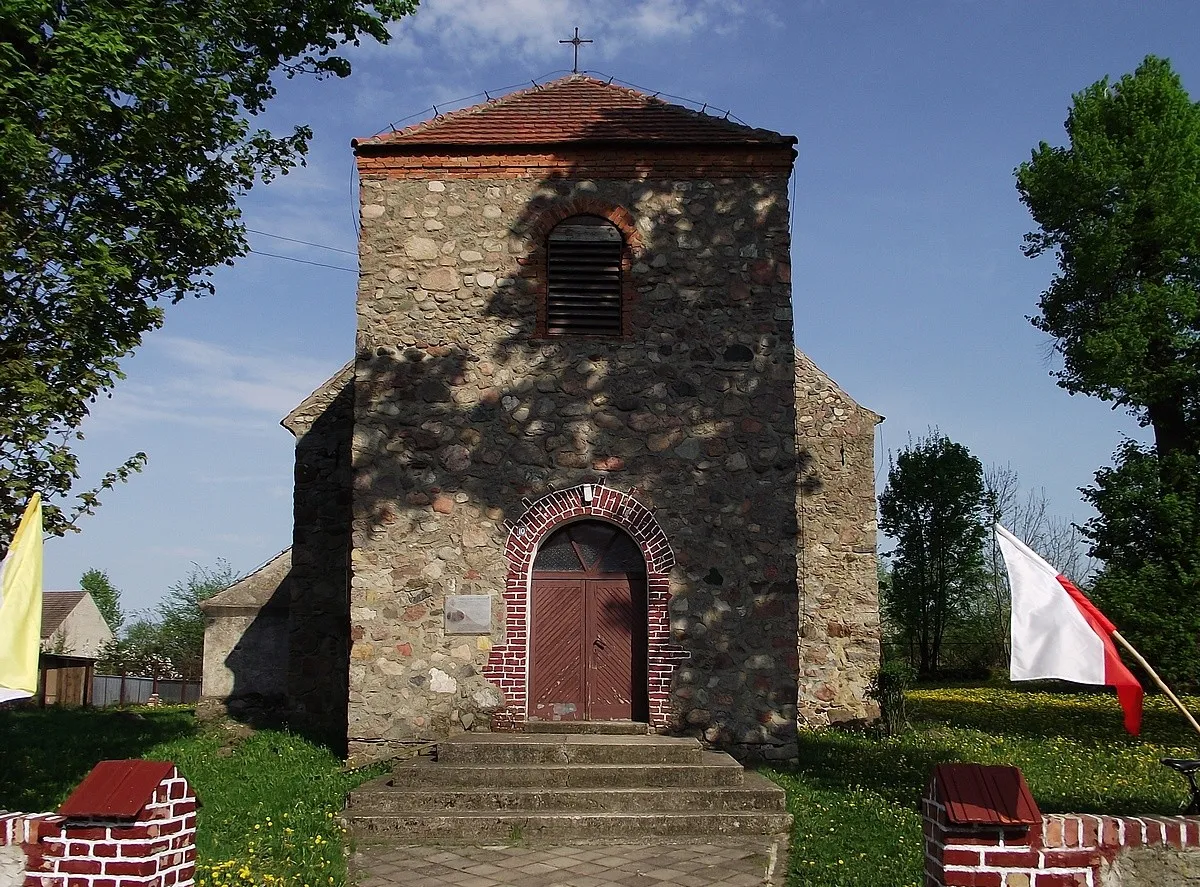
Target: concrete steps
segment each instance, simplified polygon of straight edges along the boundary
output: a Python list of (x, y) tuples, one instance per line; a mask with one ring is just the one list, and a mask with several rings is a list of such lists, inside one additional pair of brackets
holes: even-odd
[(526, 721), (524, 728), (525, 734), (579, 734), (602, 735), (647, 735), (649, 731), (648, 723), (624, 721)]
[(728, 755), (702, 751), (699, 763), (679, 764), (544, 764), (534, 767), (518, 764), (478, 764), (447, 767), (424, 758), (412, 764), (398, 766), (380, 782), (390, 782), (395, 788), (417, 790), (428, 787), (472, 787), (481, 786), (523, 788), (606, 788), (736, 786), (742, 784), (744, 769)]
[(605, 813), (587, 814), (563, 812), (535, 814), (461, 813), (444, 815), (399, 816), (364, 812), (350, 816), (352, 830), (357, 840), (402, 839), (406, 843), (435, 842), (554, 841), (565, 842), (582, 841), (595, 842), (631, 840), (647, 837), (702, 837), (787, 834), (791, 826), (791, 814), (758, 812), (741, 814), (683, 813)]
[(603, 732), (543, 732), (538, 728), (523, 734), (469, 734), (439, 743), (436, 762), (426, 760), (396, 766), (393, 773), (362, 786), (350, 795), (345, 815), (355, 836), (363, 839), (400, 838), (407, 842), (538, 840), (563, 842), (637, 839), (641, 837), (692, 837), (784, 834), (791, 829), (791, 817), (785, 810), (783, 790), (758, 774), (746, 772), (729, 755), (704, 751), (696, 739), (646, 735), (644, 725), (616, 721), (617, 727), (602, 726)]
[(463, 735), (438, 744), (438, 762), (449, 764), (522, 764), (527, 765), (564, 764), (699, 764), (702, 747), (696, 739), (654, 736), (571, 734), (512, 734), (490, 733)]
[(763, 810), (777, 812), (779, 808), (778, 788), (772, 783), (757, 774), (747, 773), (744, 784), (724, 787), (716, 792), (712, 787), (600, 787), (584, 788), (528, 787), (425, 788), (398, 791), (389, 776), (363, 786), (356, 792), (356, 800), (381, 813), (476, 811), (575, 812), (652, 812), (665, 810), (694, 811), (732, 810), (741, 811)]

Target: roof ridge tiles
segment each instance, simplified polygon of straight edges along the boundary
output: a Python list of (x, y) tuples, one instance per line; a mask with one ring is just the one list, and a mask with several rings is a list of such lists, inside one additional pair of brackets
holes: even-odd
[(768, 130), (751, 127), (667, 101), (634, 88), (606, 82), (582, 73), (573, 73), (544, 84), (539, 84), (420, 122), (394, 132), (351, 141), (355, 149), (385, 149), (392, 146), (549, 144), (592, 141), (682, 144), (746, 144), (792, 146), (797, 139)]

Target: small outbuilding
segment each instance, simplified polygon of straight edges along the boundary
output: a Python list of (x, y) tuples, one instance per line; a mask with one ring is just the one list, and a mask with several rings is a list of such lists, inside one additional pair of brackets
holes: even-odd
[(43, 595), (41, 633), (41, 646), (43, 651), (64, 656), (96, 660), (105, 645), (114, 639), (114, 635), (90, 594), (84, 591), (44, 591)]

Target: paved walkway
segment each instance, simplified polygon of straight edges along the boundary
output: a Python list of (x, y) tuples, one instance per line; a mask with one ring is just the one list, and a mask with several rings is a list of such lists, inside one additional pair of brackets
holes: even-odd
[(500, 845), (465, 847), (407, 846), (388, 844), (360, 846), (350, 860), (352, 880), (358, 887), (589, 887), (662, 887), (669, 884), (690, 887), (757, 887), (784, 884), (786, 847), (768, 838), (729, 841), (662, 841), (614, 844), (563, 845), (535, 847)]

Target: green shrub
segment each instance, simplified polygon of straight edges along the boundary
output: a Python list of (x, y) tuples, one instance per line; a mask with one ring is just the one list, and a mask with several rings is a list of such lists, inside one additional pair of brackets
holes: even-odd
[(916, 676), (915, 670), (907, 662), (900, 660), (883, 661), (879, 669), (875, 672), (867, 689), (867, 696), (877, 702), (880, 708), (880, 723), (885, 734), (892, 735), (903, 731), (908, 725), (905, 707), (905, 696)]

